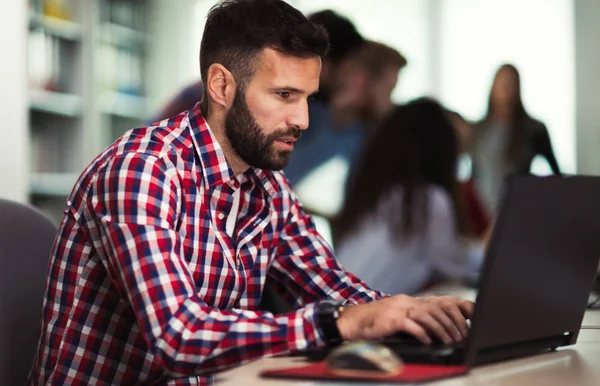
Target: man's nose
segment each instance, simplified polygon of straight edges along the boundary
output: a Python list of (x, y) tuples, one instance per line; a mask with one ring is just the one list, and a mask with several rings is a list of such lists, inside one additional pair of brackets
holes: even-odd
[(308, 103), (303, 103), (302, 105), (297, 107), (292, 113), (288, 120), (289, 127), (290, 126), (296, 127), (301, 130), (306, 130), (309, 124)]

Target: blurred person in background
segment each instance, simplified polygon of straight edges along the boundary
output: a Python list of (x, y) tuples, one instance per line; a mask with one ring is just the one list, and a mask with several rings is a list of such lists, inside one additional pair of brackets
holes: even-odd
[(456, 175), (458, 144), (457, 136), (445, 110), (436, 102), (428, 99), (420, 99), (401, 106), (395, 107), (377, 130), (358, 167), (355, 181), (349, 187), (343, 209), (334, 223), (334, 231), (337, 256), (345, 268), (359, 275), (366, 283), (374, 284), (390, 293), (416, 293), (430, 284), (441, 281), (459, 279), (471, 279), (478, 272), (484, 253), (477, 243), (468, 242), (463, 236), (468, 235), (468, 221), (460, 197)]
[(363, 87), (352, 90), (339, 90), (340, 94), (345, 95), (356, 93), (356, 119), (362, 122), (364, 131), (360, 146), (356, 148), (355, 153), (348, 156), (346, 160), (349, 165), (348, 177), (344, 185), (348, 185), (352, 180), (356, 171), (358, 159), (381, 122), (391, 111), (394, 106), (392, 98), (392, 93), (396, 87), (401, 71), (407, 64), (407, 59), (397, 50), (384, 44), (373, 41), (366, 41), (362, 48), (350, 58), (342, 70), (356, 73), (355, 77), (361, 77), (365, 80)]
[(499, 199), (502, 193), (506, 178), (514, 174), (529, 173), (532, 162), (535, 156), (540, 155), (545, 158), (555, 174), (560, 174), (560, 169), (555, 156), (547, 128), (543, 123), (533, 118), (527, 113), (521, 98), (521, 85), (519, 72), (514, 65), (505, 64), (500, 67), (495, 76), (489, 97), (487, 113), (483, 119), (475, 125), (472, 146), (473, 174), (474, 181), (490, 214), (496, 213)]
[(320, 80), (319, 91), (309, 103), (309, 127), (303, 135), (302, 141), (297, 144), (288, 164), (284, 171), (292, 186), (296, 187), (299, 182), (313, 171), (337, 154), (353, 154), (360, 145), (364, 130), (356, 115), (362, 95), (366, 77), (351, 70), (347, 65), (348, 59), (362, 47), (365, 41), (352, 22), (347, 18), (331, 10), (325, 10), (308, 15), (309, 20), (325, 29), (329, 37), (330, 51), (323, 60)]
[(310, 105), (311, 113), (309, 127), (302, 143), (296, 149), (285, 172), (297, 191), (300, 199), (308, 210), (324, 217), (331, 217), (338, 213), (344, 198), (344, 190), (349, 178), (354, 172), (355, 165), (368, 140), (377, 124), (393, 106), (391, 95), (397, 83), (400, 71), (407, 65), (407, 59), (395, 49), (375, 41), (364, 41), (359, 48), (350, 53), (338, 65), (334, 80), (329, 79), (330, 87), (326, 93), (328, 102), (323, 104), (322, 100), (314, 100)]
[[(359, 101), (358, 104), (363, 111), (358, 118), (365, 120), (367, 125), (376, 127), (380, 122), (393, 108), (392, 93), (396, 87), (401, 70), (407, 65), (407, 60), (400, 52), (393, 48), (384, 44), (373, 41), (366, 41), (362, 48), (354, 55), (350, 59), (345, 67), (355, 67), (354, 71), (365, 74), (364, 89), (358, 97)], [(339, 94), (343, 94), (350, 90), (341, 89)]]
[(447, 110), (448, 117), (454, 128), (458, 141), (459, 161), (457, 167), (457, 176), (459, 183), (460, 192), (464, 205), (469, 227), (469, 235), (475, 237), (483, 237), (491, 225), (491, 220), (485, 204), (484, 204), (472, 178), (469, 145), (472, 141), (473, 131), (472, 125), (468, 122), (458, 113), (454, 111)]

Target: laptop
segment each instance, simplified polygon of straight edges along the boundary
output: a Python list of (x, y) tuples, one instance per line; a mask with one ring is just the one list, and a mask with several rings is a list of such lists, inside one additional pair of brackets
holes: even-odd
[[(413, 338), (389, 337), (381, 341), (408, 363), (464, 364), (471, 366), (540, 353), (576, 343), (600, 258), (600, 178), (579, 176), (559, 177), (516, 176), (510, 179), (487, 251), (468, 338), (464, 342), (454, 345), (424, 345)], [(321, 350), (320, 355), (312, 352), (313, 359), (327, 355)]]

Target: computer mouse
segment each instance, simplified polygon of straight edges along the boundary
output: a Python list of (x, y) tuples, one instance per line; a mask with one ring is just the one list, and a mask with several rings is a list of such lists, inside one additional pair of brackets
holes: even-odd
[(403, 363), (401, 359), (397, 356), (388, 348), (378, 343), (370, 342), (354, 342), (344, 344), (332, 351), (325, 360), (326, 367), (332, 373), (347, 376), (366, 376), (385, 377), (397, 375), (402, 371)]

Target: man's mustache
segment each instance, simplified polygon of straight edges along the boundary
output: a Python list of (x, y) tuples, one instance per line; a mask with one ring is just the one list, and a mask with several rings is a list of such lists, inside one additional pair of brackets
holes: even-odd
[(280, 138), (288, 137), (292, 137), (296, 139), (297, 140), (301, 139), (302, 135), (302, 130), (301, 130), (297, 128), (290, 128), (290, 129), (278, 131), (270, 135), (271, 139), (272, 140), (276, 140)]

